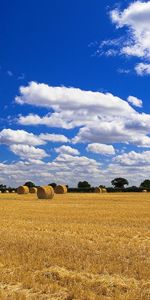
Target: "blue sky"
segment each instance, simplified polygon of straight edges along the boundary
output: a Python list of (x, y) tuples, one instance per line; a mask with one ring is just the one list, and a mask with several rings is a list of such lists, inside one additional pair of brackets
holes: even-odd
[(149, 178), (150, 164), (150, 106), (149, 99), (150, 65), (150, 1), (108, 1), (78, 1), (21, 0), (11, 1), (7, 0), (0, 3), (0, 37), (1, 41), (0, 54), (0, 113), (0, 182), (16, 186), (32, 179), (37, 184), (46, 184), (51, 182), (64, 183), (75, 186), (79, 180), (88, 180), (92, 185), (109, 184), (114, 177), (126, 177), (131, 184), (138, 184), (146, 178)]

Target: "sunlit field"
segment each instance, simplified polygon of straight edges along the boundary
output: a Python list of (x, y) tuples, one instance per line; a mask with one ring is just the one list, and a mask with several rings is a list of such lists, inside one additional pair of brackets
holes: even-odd
[(0, 299), (34, 299), (69, 300), (73, 299), (84, 300), (123, 299), (137, 300), (141, 299), (145, 300), (150, 299), (150, 193), (135, 193), (133, 194), (119, 193), (117, 194), (78, 194), (56, 195), (53, 200), (47, 201), (37, 200), (36, 195), (28, 195), (4, 194), (0, 195)]

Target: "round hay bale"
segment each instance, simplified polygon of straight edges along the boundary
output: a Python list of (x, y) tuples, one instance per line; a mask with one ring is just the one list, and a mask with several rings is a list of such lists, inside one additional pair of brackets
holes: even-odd
[(37, 192), (37, 197), (40, 199), (52, 199), (54, 196), (54, 191), (52, 187), (50, 186), (40, 186), (42, 187), (38, 187)]
[(102, 193), (107, 193), (107, 189), (106, 188), (102, 188)]
[(15, 193), (14, 189), (13, 191), (12, 189), (12, 193)]
[(29, 192), (33, 194), (37, 193), (37, 188), (35, 187), (31, 187), (30, 189), (29, 187)]
[(102, 191), (100, 187), (95, 187), (94, 192), (95, 193), (102, 193)]
[(9, 191), (7, 190), (5, 190), (5, 193), (9, 193)]
[(56, 185), (55, 192), (57, 194), (66, 194), (67, 192), (67, 187), (64, 185), (58, 185), (57, 187)]
[(1, 194), (3, 192), (1, 191), (0, 191)]
[(29, 192), (29, 188), (26, 186), (20, 186), (19, 188), (18, 186), (17, 193), (20, 194), (28, 194)]
[(147, 190), (142, 190), (143, 193), (147, 193)]

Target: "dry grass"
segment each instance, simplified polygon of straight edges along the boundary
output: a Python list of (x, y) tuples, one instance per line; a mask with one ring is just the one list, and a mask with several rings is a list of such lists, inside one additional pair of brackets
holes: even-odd
[(0, 194), (0, 299), (32, 299), (69, 300), (73, 299), (80, 300), (108, 300), (112, 299), (121, 300), (150, 300), (150, 193), (134, 194), (76, 194), (56, 195), (52, 201), (44, 201), (36, 200), (36, 195)]

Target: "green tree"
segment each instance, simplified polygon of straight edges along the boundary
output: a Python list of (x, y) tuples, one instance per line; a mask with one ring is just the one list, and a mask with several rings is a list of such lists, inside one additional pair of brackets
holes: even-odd
[(6, 187), (6, 185), (0, 184), (0, 189), (5, 189)]
[(84, 182), (79, 182), (78, 184), (78, 188), (90, 188), (92, 186), (86, 181), (82, 181)]
[(127, 179), (123, 178), (116, 178), (111, 181), (112, 185), (116, 188), (121, 188), (119, 189), (124, 188), (124, 186), (129, 184)]
[(35, 184), (33, 182), (29, 181), (24, 184), (24, 185), (30, 187), (28, 188), (35, 187)]
[(6, 185), (0, 184), (0, 191), (2, 191), (6, 189)]
[(150, 180), (148, 179), (144, 180), (141, 184), (140, 187), (146, 189), (150, 189)]
[(57, 185), (56, 183), (52, 183), (48, 184), (48, 185), (53, 187), (55, 189)]

